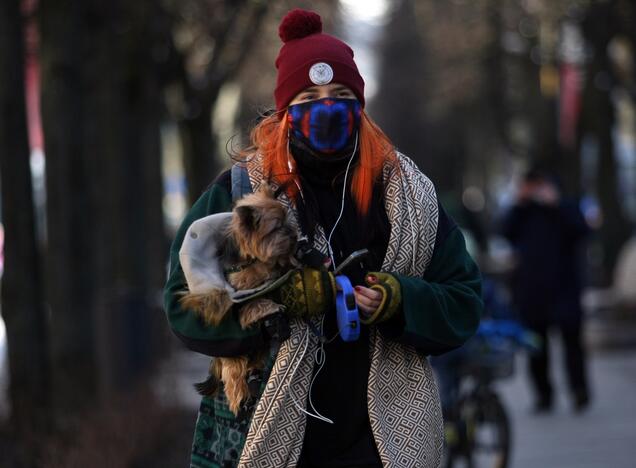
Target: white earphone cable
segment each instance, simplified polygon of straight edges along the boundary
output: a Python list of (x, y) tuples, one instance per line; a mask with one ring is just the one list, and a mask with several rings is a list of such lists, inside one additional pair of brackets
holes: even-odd
[[(295, 406), (302, 412), (309, 416), (330, 424), (335, 424), (332, 420), (322, 415), (315, 407), (311, 398), (311, 394), (314, 382), (318, 374), (324, 365), (324, 352), (322, 340), (317, 353), (322, 353), (323, 357), (321, 360), (319, 369), (314, 375), (311, 381), (308, 395), (310, 407), (315, 413), (315, 414), (308, 411), (301, 405), (295, 397), (291, 388), (290, 389), (290, 396)], [(288, 381), (293, 382), (293, 377), (297, 369), (305, 356), (309, 342), (309, 328), (308, 326), (305, 336), (305, 345), (302, 353)], [(321, 336), (324, 320), (324, 316), (321, 322)]]
[[(320, 326), (320, 345), (315, 354), (315, 359), (319, 367), (313, 376), (310, 385), (308, 395), (308, 400), (310, 407), (314, 413), (306, 410), (296, 399), (290, 387), (290, 396), (295, 406), (302, 412), (309, 416), (330, 424), (334, 424), (334, 421), (321, 414), (316, 408), (313, 402), (312, 395), (313, 386), (317, 377), (324, 367), (326, 360), (326, 355), (324, 351), (324, 337), (323, 335), (324, 317), (323, 315)], [(336, 269), (334, 254), (331, 245), (331, 239), (342, 217), (344, 210), (348, 174), (358, 146), (358, 133), (356, 133), (353, 150), (345, 171), (340, 211), (336, 221), (329, 234), (327, 242), (332, 268)], [(289, 379), (290, 385), (296, 372), (306, 353), (309, 342), (309, 326), (305, 332), (304, 346), (303, 351), (295, 366)], [(288, 140), (288, 169), (291, 174), (293, 169), (289, 148), (289, 137)]]
[(358, 143), (358, 133), (356, 133), (355, 141), (353, 150), (346, 169), (344, 178), (342, 196), (340, 213), (339, 214), (336, 221), (333, 226), (327, 239), (327, 245), (329, 250), (329, 254), (331, 261), (331, 266), (335, 271), (336, 267), (335, 260), (331, 243), (331, 239), (340, 221), (344, 211), (346, 190), (347, 184), (348, 173), (356, 152)]

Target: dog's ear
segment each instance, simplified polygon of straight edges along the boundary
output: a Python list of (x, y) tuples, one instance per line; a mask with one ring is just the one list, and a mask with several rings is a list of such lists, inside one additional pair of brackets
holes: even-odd
[(238, 218), (241, 228), (251, 231), (255, 230), (258, 224), (257, 211), (252, 207), (248, 205), (244, 205), (242, 206), (237, 206), (234, 210)]

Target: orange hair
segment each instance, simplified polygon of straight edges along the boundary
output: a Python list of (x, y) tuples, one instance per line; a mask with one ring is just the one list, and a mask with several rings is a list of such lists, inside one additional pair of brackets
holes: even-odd
[[(263, 170), (265, 177), (285, 187), (286, 194), (295, 201), (299, 193), (299, 182), (294, 159), (289, 155), (288, 140), (288, 125), (287, 111), (281, 111), (266, 117), (253, 128), (250, 136), (251, 145), (240, 154), (245, 158), (257, 151), (263, 156)], [(364, 111), (362, 111), (359, 134), (359, 143), (360, 159), (354, 170), (351, 185), (351, 192), (359, 214), (364, 215), (368, 214), (371, 201), (374, 183), (381, 175), (384, 163), (388, 161), (392, 162), (396, 160), (394, 147), (389, 139)]]

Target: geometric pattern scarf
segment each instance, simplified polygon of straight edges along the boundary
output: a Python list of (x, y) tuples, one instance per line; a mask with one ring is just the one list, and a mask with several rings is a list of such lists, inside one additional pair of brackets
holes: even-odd
[[(443, 422), (438, 390), (428, 359), (413, 348), (385, 339), (374, 326), (370, 329), (370, 369), (368, 381), (368, 409), (372, 431), (383, 465), (390, 468), (418, 467), (435, 468), (441, 464), (443, 444)], [(300, 408), (305, 408), (314, 367), (314, 358), (320, 342), (309, 325), (299, 320), (291, 320), (291, 336), (281, 344), (264, 390), (256, 406), (239, 462), (239, 468), (275, 467), (295, 467), (299, 458), (303, 443), (306, 415)], [(383, 171), (385, 208), (391, 225), (388, 247), (382, 270), (411, 276), (422, 277), (432, 257), (437, 230), (438, 210), (436, 194), (432, 183), (409, 158), (397, 152), (397, 164), (385, 164)], [(264, 178), (261, 155), (254, 155), (246, 164), (253, 190), (257, 191)], [(314, 241), (314, 247), (326, 254), (327, 245), (324, 233), (318, 226)], [(295, 215), (294, 210), (287, 196), (283, 193), (279, 199)]]

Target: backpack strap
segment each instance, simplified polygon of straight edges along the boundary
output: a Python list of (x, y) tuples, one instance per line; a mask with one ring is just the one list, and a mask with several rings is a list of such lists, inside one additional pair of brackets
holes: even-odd
[(249, 178), (248, 172), (246, 167), (235, 163), (231, 168), (231, 184), (232, 202), (234, 203), (245, 195), (253, 192)]

